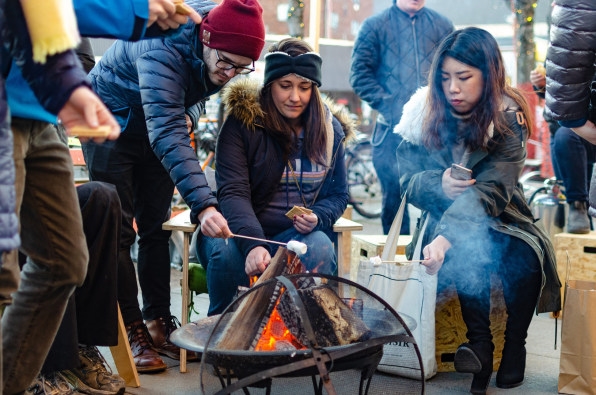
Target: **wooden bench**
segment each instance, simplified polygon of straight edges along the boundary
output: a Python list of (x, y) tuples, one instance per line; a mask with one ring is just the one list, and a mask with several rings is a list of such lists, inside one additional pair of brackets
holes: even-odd
[[(163, 223), (162, 229), (172, 231), (179, 231), (183, 232), (182, 271), (182, 294), (181, 325), (188, 324), (189, 294), (189, 276), (188, 272), (190, 251), (189, 250), (192, 236), (198, 226), (190, 222), (190, 210), (186, 210)], [(351, 231), (358, 231), (363, 229), (363, 225), (346, 218), (341, 217), (334, 225), (333, 230), (337, 233), (338, 239), (335, 247), (338, 260), (338, 276), (344, 278), (349, 278), (350, 274), (350, 259)], [(187, 372), (186, 350), (181, 348), (180, 351), (180, 372)]]

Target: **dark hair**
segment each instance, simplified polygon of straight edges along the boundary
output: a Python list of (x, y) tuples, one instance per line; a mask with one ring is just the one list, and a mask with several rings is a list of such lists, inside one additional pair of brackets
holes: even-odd
[(441, 68), (446, 57), (451, 57), (460, 62), (478, 69), (482, 72), (483, 84), (482, 96), (470, 115), (470, 124), (475, 126), (470, 134), (465, 137), (465, 144), (472, 149), (484, 149), (486, 144), (486, 134), (492, 121), (495, 131), (510, 132), (501, 110), (504, 97), (509, 97), (517, 103), (525, 116), (528, 133), (531, 134), (530, 110), (527, 103), (521, 92), (509, 85), (507, 81), (503, 59), (497, 43), (493, 36), (485, 30), (473, 27), (463, 29), (454, 31), (441, 42), (434, 56), (429, 73), (429, 85), (430, 89), (423, 128), (424, 133), (423, 138), (425, 146), (439, 148), (444, 146), (445, 126), (453, 121), (442, 86), (442, 75)]
[[(309, 103), (301, 117), (301, 123), (304, 129), (304, 142), (303, 149), (310, 160), (325, 166), (326, 144), (325, 108), (318, 87), (313, 82), (311, 97)], [(286, 157), (296, 148), (295, 140), (296, 138), (292, 127), (288, 121), (277, 109), (273, 101), (271, 90), (271, 84), (262, 87), (259, 100), (261, 107), (265, 114), (263, 121), (264, 128), (268, 133), (272, 133), (281, 144)], [(269, 52), (284, 52), (294, 57), (314, 50), (304, 41), (296, 38), (288, 38), (275, 43), (269, 48)]]

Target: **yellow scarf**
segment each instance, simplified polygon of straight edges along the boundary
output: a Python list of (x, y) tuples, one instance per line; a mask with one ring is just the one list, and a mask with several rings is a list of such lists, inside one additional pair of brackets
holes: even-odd
[(31, 38), (33, 53), (33, 58), (36, 62), (45, 63), (48, 56), (68, 50), (77, 46), (80, 41), (80, 37), (72, 4), (72, 0), (20, 0), (23, 10)]

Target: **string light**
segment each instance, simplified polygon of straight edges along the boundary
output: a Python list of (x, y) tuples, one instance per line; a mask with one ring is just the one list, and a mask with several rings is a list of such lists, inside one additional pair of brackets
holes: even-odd
[[(303, 19), (303, 15), (304, 7), (305, 5), (303, 0), (299, 0), (297, 1), (293, 1), (294, 6), (290, 7), (289, 6), (288, 12), (288, 16), (287, 14), (288, 21), (294, 20), (298, 20), (299, 22), (298, 26), (302, 29), (303, 29), (305, 25)], [(300, 36), (298, 36), (298, 38), (303, 38)]]

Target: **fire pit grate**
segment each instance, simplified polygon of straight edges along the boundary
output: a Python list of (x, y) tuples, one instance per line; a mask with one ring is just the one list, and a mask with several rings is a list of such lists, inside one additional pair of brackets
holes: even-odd
[[(300, 394), (314, 393), (375, 395), (380, 394), (424, 394), (424, 377), (419, 349), (411, 333), (416, 324), (412, 318), (397, 313), (385, 301), (358, 284), (342, 278), (317, 274), (303, 273), (276, 277), (254, 286), (234, 301), (221, 315), (205, 318), (184, 326), (173, 333), (170, 339), (178, 346), (202, 353), (200, 373), (200, 386), (203, 394), (259, 393)], [(377, 373), (376, 369), (383, 354), (383, 346), (395, 342), (402, 344), (404, 366), (409, 366), (419, 380)], [(217, 377), (222, 389), (213, 388), (213, 374)]]

